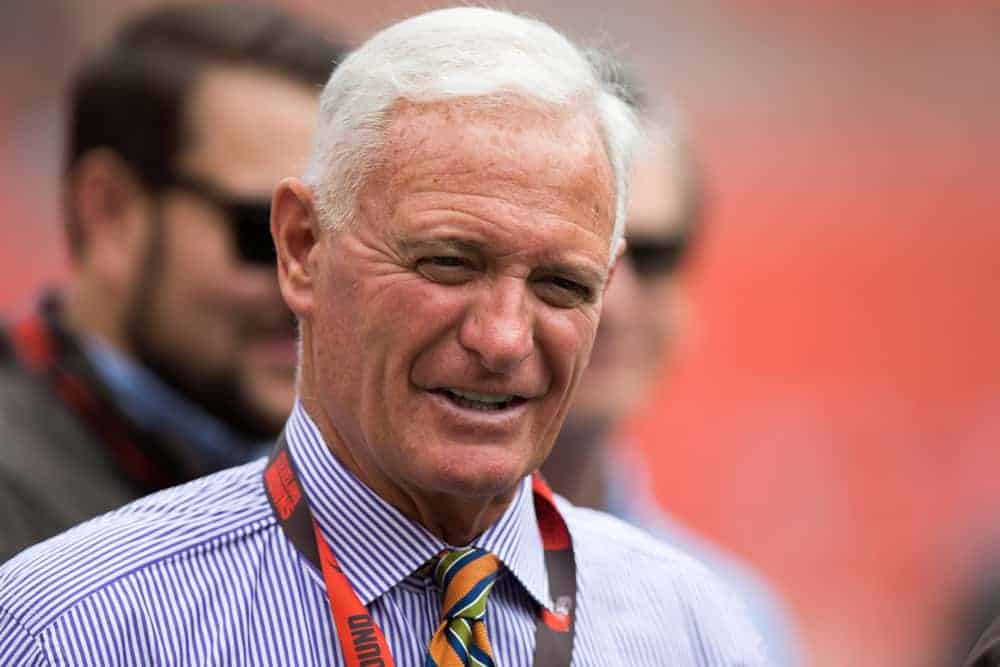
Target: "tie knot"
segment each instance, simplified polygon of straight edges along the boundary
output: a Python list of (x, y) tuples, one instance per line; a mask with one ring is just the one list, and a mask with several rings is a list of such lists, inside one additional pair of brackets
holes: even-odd
[(440, 557), (434, 570), (434, 578), (443, 591), (442, 619), (462, 618), (470, 620), (482, 619), (485, 614), (487, 597), (495, 582), (499, 572), (499, 559), (493, 554), (481, 549), (471, 547), (447, 552)]

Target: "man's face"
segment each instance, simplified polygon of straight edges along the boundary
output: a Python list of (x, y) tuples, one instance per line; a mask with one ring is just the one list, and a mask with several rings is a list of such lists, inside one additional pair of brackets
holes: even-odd
[(613, 180), (603, 146), (592, 122), (580, 116), (556, 121), (528, 110), (492, 115), (451, 104), (398, 105), (387, 136), (382, 165), (368, 180), (359, 197), (359, 220), (343, 231), (324, 234), (311, 258), (316, 269), (312, 302), (303, 320), (307, 338), (303, 393), (313, 398), (363, 479), (377, 491), (493, 497), (508, 492), (547, 456), (587, 361), (597, 326), (608, 269), (613, 212)]
[(658, 374), (675, 333), (675, 322), (679, 305), (676, 290), (676, 276), (667, 261), (656, 268), (656, 261), (639, 263), (634, 253), (665, 251), (664, 244), (681, 238), (684, 230), (684, 204), (669, 154), (662, 148), (638, 160), (634, 168), (630, 201), (627, 215), (626, 236), (630, 248), (621, 259), (605, 296), (603, 313), (589, 367), (575, 399), (570, 419), (579, 424), (611, 424), (630, 410), (651, 380)]
[[(181, 391), (248, 434), (267, 438), (279, 430), (294, 400), (295, 334), (291, 315), (279, 296), (273, 264), (249, 263), (238, 253), (234, 229), (224, 210), (201, 195), (181, 188), (167, 189), (156, 202), (163, 238), (151, 244), (134, 298), (129, 325), (130, 344), (138, 357)], [(219, 67), (208, 70), (194, 89), (187, 108), (190, 146), (178, 159), (177, 170), (186, 177), (210, 185), (225, 196), (240, 200), (268, 202), (276, 182), (289, 173), (300, 173), (305, 166), (318, 110), (318, 94), (307, 86), (258, 69)]]

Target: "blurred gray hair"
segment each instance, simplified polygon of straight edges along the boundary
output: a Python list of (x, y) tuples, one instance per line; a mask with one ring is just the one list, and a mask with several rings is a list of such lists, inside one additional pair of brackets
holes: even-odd
[(487, 8), (463, 7), (433, 11), (402, 21), (376, 34), (348, 57), (335, 70), (322, 93), (320, 117), (311, 160), (303, 179), (314, 189), (321, 224), (330, 229), (342, 228), (355, 217), (358, 193), (377, 163), (394, 104), (401, 99), (419, 104), (471, 98), (474, 103), (496, 104), (499, 99), (520, 99), (521, 106), (533, 102), (570, 114), (585, 112), (591, 116), (601, 136), (615, 179), (615, 220), (610, 249), (623, 236), (631, 160), (640, 132), (634, 109), (607, 70), (614, 65), (609, 58), (585, 53), (546, 23)]

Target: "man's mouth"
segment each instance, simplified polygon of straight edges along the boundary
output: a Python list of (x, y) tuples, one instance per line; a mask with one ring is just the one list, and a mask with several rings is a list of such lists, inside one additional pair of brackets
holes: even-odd
[(441, 388), (434, 391), (460, 407), (488, 412), (499, 411), (523, 404), (528, 399), (514, 394), (499, 394), (481, 393), (449, 388)]

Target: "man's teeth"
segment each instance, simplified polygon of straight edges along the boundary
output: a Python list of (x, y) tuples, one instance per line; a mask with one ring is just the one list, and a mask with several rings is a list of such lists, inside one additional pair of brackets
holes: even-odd
[(462, 406), (467, 407), (487, 410), (494, 409), (501, 409), (507, 407), (516, 397), (511, 394), (483, 394), (475, 392), (464, 391), (453, 389), (446, 389), (444, 390), (450, 399)]
[(514, 395), (506, 394), (502, 395), (486, 394), (449, 389), (449, 392), (465, 399), (479, 402), (490, 403), (499, 403), (508, 401), (512, 399)]

